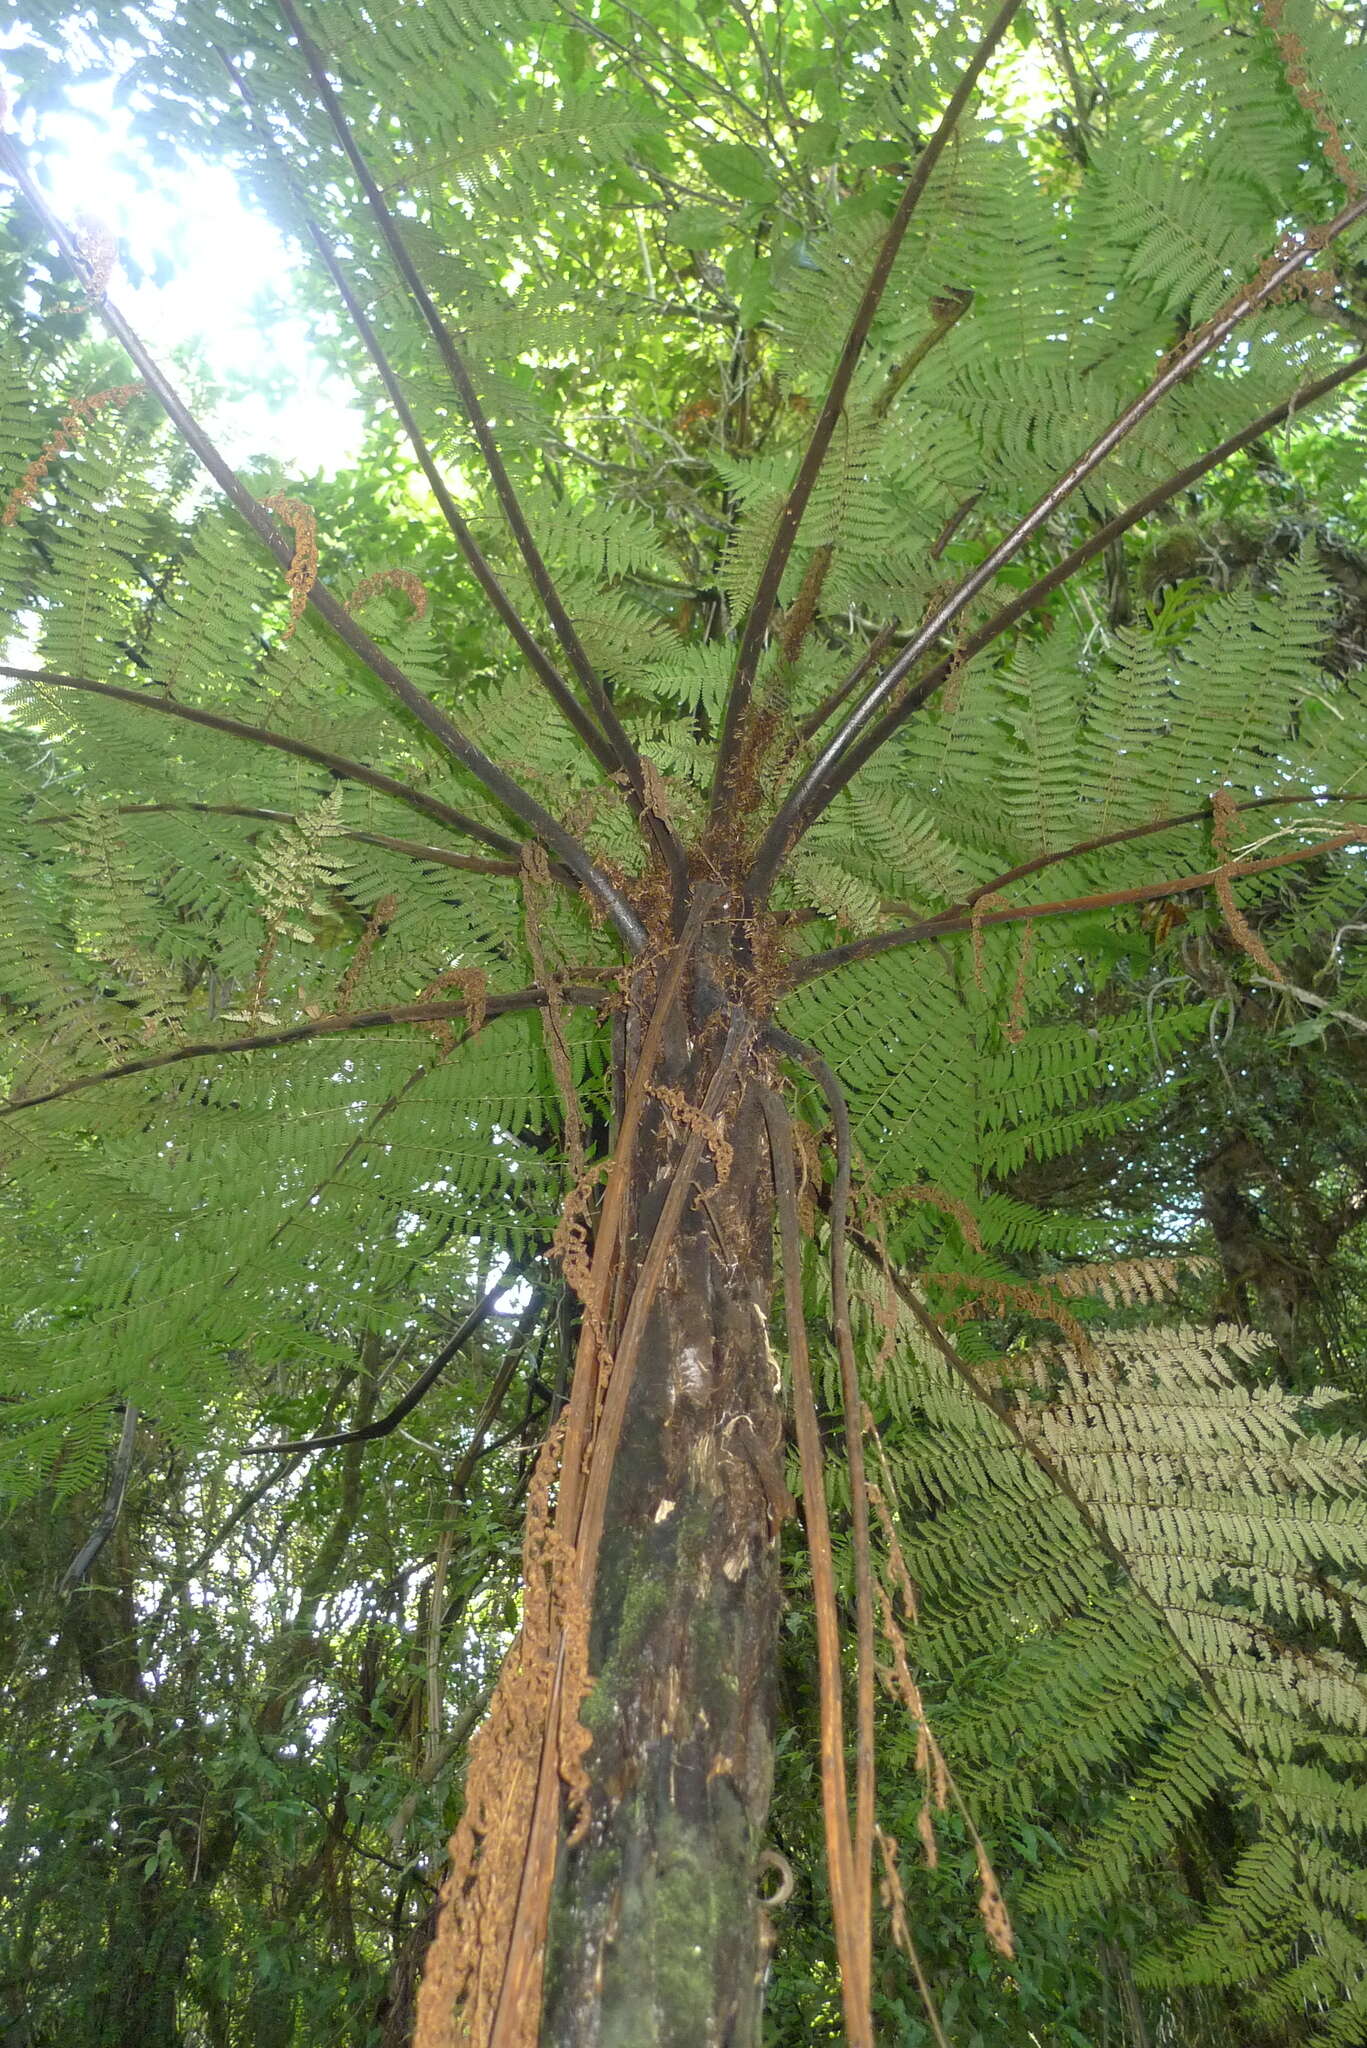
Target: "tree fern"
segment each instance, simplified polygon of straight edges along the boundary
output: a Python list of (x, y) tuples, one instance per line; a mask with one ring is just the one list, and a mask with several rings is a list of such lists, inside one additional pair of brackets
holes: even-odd
[[(34, 170), (27, 108), (0, 145), (30, 283), (0, 387), (5, 607), (22, 629), (0, 732), (7, 1463), (12, 1498), (74, 1506), (98, 1492), (112, 1425), (203, 1472), (230, 1426), (262, 1457), (343, 1451), (335, 1551), (358, 1499), (363, 1454), (446, 1369), (404, 1352), (518, 1278), (536, 1326), (562, 1285), (556, 1372), (525, 1362), (525, 1582), (485, 1629), (513, 1646), (469, 1762), (417, 2039), (757, 2043), (772, 1926), (754, 1900), (774, 1770), (782, 1566), (811, 1647), (809, 1806), (820, 1796), (841, 2024), (860, 2048), (906, 2018), (874, 1998), (874, 1828), (927, 1772), (921, 1840), (960, 1828), (1000, 1959), (1135, 1915), (1129, 1993), (1167, 2039), (1211, 1986), (1271, 2038), (1348, 2042), (1362, 2014), (1363, 1450), (1342, 1394), (1283, 1385), (1255, 1332), (1186, 1304), (1204, 1269), (1158, 1251), (1114, 1264), (1115, 1218), (1049, 1198), (1069, 1160), (1179, 1115), (1201, 1049), (1253, 987), (1300, 1004), (1322, 968), (1361, 978), (1363, 685), (1328, 648), (1336, 604), (1312, 533), (1240, 588), (1201, 580), (1200, 494), (1251, 447), (1268, 497), (1346, 420), (1367, 209), (1355, 172), (1360, 99), (1343, 15), (1288, 1), (1254, 21), (1183, 2), (1139, 23), (1106, 3), (1028, 20), (794, 8), (732, 19), (468, 0), (363, 15), (343, 0), (212, 10), (193, 0), (157, 23), (97, 5), (87, 51), (142, 66), (133, 126), (152, 150), (222, 154), (318, 268), (323, 345), (369, 406), (375, 481), (236, 474), (121, 312), (96, 237), (72, 238)], [(445, 1583), (465, 1527), (460, 1501), (384, 1583), (422, 1579), (424, 1770), (442, 1752)], [(1045, 1806), (1054, 1846), (1031, 1876), (997, 1876), (995, 1840)], [(439, 1461), (483, 1408), (469, 1366), (433, 1399)], [(883, 1652), (914, 1731), (872, 1701)], [(302, 1640), (324, 1543), (289, 1624)], [(77, 312), (111, 344), (69, 343)], [(912, 1940), (888, 1875), (892, 1936)], [(357, 1427), (332, 1426), (358, 1379)]]

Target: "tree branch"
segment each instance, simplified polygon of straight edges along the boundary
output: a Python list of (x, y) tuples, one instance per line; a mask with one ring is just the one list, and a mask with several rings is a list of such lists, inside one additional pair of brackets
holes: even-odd
[[(358, 830), (343, 830), (336, 836), (353, 841), (375, 845), (426, 863), (442, 865), (462, 871), (516, 878), (521, 872), (520, 863), (462, 855), (424, 843)], [(114, 806), (112, 815), (125, 816), (189, 813), (235, 817), (282, 825), (297, 824), (296, 813), (248, 806), (188, 801)], [(72, 822), (84, 814), (78, 812), (64, 812), (33, 818), (32, 824), (51, 826)]]
[(1022, 1), (1005, 0), (973, 53), (935, 129), (917, 159), (882, 242), (849, 329), (829, 387), (777, 525), (746, 618), (726, 706), (713, 783), (712, 820), (718, 822), (729, 797), (740, 745), (741, 733), (773, 607), (807, 507), (844, 407), (856, 368), (908, 226), (986, 64)]
[[(563, 861), (584, 888), (600, 902), (628, 949), (637, 952), (645, 944), (645, 929), (617, 885), (594, 862), (580, 841), (510, 775), (487, 755), (373, 641), (319, 580), (307, 590), (307, 602), (393, 697), (510, 812)], [(97, 303), (105, 325), (136, 366), (144, 384), (161, 405), (183, 439), (277, 561), (288, 572), (294, 552), (268, 511), (249, 491), (195, 419), (134, 330), (108, 298), (100, 294)], [(34, 179), (14, 137), (0, 133), (0, 168), (15, 181), (78, 280), (90, 283), (80, 251)]]
[(126, 1403), (119, 1442), (113, 1456), (105, 1499), (89, 1537), (68, 1566), (59, 1584), (59, 1594), (70, 1594), (80, 1585), (116, 1528), (121, 1511), (133, 1460), (139, 1411), (132, 1403)]
[[(0, 1117), (16, 1114), (103, 1084), (198, 1059), (277, 1048), (322, 1037), (411, 1025), (447, 1023), (470, 1016), (468, 1002), (433, 1001), (379, 1010), (331, 1015), (278, 1030), (233, 1040), (198, 1042), (70, 1080), (36, 1095), (0, 1102)], [(546, 1001), (545, 992), (537, 987), (488, 996), (483, 1006), (486, 1019), (538, 1007)], [(603, 1002), (603, 990), (568, 985), (557, 990), (560, 1000), (580, 1006), (595, 1007)], [(476, 1034), (468, 1025), (454, 1043), (462, 1045)]]
[(886, 933), (872, 935), (800, 961), (790, 973), (789, 991), (845, 965), (923, 940), (933, 940), (982, 927), (1015, 923), (1131, 905), (1214, 887), (1230, 878), (1242, 878), (1306, 862), (1355, 845), (1367, 844), (1367, 832), (1346, 832), (1311, 845), (1254, 861), (1238, 861), (1195, 875), (1093, 895), (1005, 909), (944, 913)]
[(422, 1400), (454, 1356), (467, 1344), (493, 1313), (501, 1296), (526, 1276), (525, 1263), (508, 1267), (474, 1306), (445, 1345), (441, 1347), (427, 1367), (395, 1405), (382, 1416), (359, 1427), (314, 1438), (274, 1444), (254, 1443), (244, 1447), (250, 1455), (292, 1455), (374, 1441), (389, 1436)]
[[(363, 764), (269, 729), (246, 724), (147, 690), (1, 663), (0, 673), (39, 687), (72, 690), (109, 699), (176, 718), (225, 735), (296, 756), (324, 768), (336, 778), (355, 781), (423, 813), (427, 817), (509, 856), (514, 873), (520, 871), (521, 843), (428, 795), (418, 788)], [(562, 868), (559, 876), (572, 880)]]

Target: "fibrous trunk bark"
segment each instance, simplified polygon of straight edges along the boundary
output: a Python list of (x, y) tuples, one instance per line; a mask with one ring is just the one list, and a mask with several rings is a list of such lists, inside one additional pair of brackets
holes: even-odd
[[(777, 1535), (789, 1502), (783, 1482), (780, 1378), (767, 1337), (771, 1292), (772, 1183), (754, 1063), (744, 1066), (705, 1151), (644, 1333), (612, 1475), (593, 1589), (590, 1666), (595, 1682), (580, 1717), (592, 1734), (586, 1826), (577, 1842), (563, 1834), (551, 1905), (540, 2040), (548, 2048), (757, 2048), (767, 1945), (756, 1880), (771, 1790), (775, 1669), (780, 1600)], [(667, 1039), (634, 1157), (631, 1208), (614, 1299), (629, 1301), (696, 1113), (718, 1036), (688, 1028), (685, 1009)]]

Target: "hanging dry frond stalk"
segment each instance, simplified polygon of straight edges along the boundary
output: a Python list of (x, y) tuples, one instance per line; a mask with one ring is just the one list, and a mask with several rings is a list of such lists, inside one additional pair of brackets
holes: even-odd
[(1226, 857), (1212, 878), (1212, 885), (1227, 928), (1238, 946), (1277, 983), (1281, 980), (1276, 964), (1239, 907), (1234, 896), (1231, 878), (1244, 871), (1240, 861), (1229, 853), (1229, 835), (1239, 810), (1229, 791), (1222, 788), (1213, 792), (1211, 800), (1212, 822), (1212, 843), (1217, 854)]
[[(928, 1720), (921, 1692), (912, 1674), (905, 1638), (886, 1588), (878, 1588), (880, 1618), (892, 1661), (879, 1672), (886, 1691), (903, 1706), (917, 1730), (916, 1767), (925, 1774), (926, 1794), (918, 1820), (918, 1831), (929, 1866), (938, 1864), (933, 1815), (944, 1812), (952, 1800), (973, 1846), (979, 1881), (979, 1910), (990, 1945), (1007, 1960), (1015, 1955), (1014, 1934), (991, 1860)], [(917, 1613), (916, 1598), (888, 1504), (892, 1484), (881, 1442), (873, 1431), (873, 1439), (884, 1487), (870, 1487), (870, 1499), (877, 1514), (886, 1547), (886, 1560), (908, 1624), (914, 1624)]]
[(980, 897), (973, 903), (970, 918), (972, 970), (975, 989), (981, 994), (986, 992), (986, 959), (983, 933), (985, 922), (990, 912), (1003, 910), (1007, 907), (1005, 896), (999, 893), (989, 893)]
[(1016, 975), (1011, 994), (1008, 1016), (1005, 1028), (1005, 1037), (1013, 1047), (1022, 1043), (1026, 1034), (1023, 1022), (1030, 967), (1033, 954), (1036, 930), (1035, 925), (1027, 922), (1022, 928)]
[(45, 475), (57, 456), (80, 441), (90, 420), (107, 407), (121, 407), (146, 388), (141, 382), (135, 382), (108, 388), (72, 402), (52, 437), (29, 466), (10, 494), (0, 518), (0, 525), (10, 526), (22, 508), (32, 502)]
[(294, 551), (286, 576), (291, 595), (291, 612), (286, 638), (291, 637), (308, 604), (309, 596), (318, 578), (319, 568), (316, 515), (306, 502), (275, 491), (263, 501), (267, 509), (275, 513), (292, 531), (294, 538)]
[(868, 1490), (863, 1447), (867, 1413), (860, 1391), (848, 1289), (848, 1229), (853, 1163), (853, 1141), (847, 1101), (835, 1070), (813, 1049), (793, 1039), (788, 1048), (807, 1066), (824, 1094), (831, 1117), (836, 1162), (829, 1210), (832, 1314), (841, 1379), (846, 1454), (850, 1486), (856, 1620), (856, 1767), (852, 1861), (860, 1923), (861, 1966), (870, 1983), (872, 1970), (872, 1867), (876, 1788), (873, 1570), (870, 1539)]
[(788, 1348), (818, 1649), (822, 1802), (833, 1920), (848, 2048), (872, 2048), (869, 1975), (864, 1958), (868, 1904), (855, 1869), (845, 1768), (838, 1609), (819, 1431), (801, 1295), (801, 1248), (791, 1121), (780, 1097), (765, 1091), (764, 1110), (769, 1131), (778, 1215)]
[(877, 1826), (875, 1836), (883, 1867), (880, 1895), (889, 1915), (894, 1944), (906, 1958), (912, 1971), (936, 2048), (950, 2048), (918, 1953), (912, 1939), (906, 1913), (905, 1896), (898, 1867), (899, 1845), (894, 1837)]
[[(338, 983), (332, 1007), (336, 1014), (346, 1013), (375, 948), (392, 922), (398, 907), (398, 896), (392, 893), (380, 898), (372, 910), (345, 971)], [(434, 992), (435, 988), (425, 991), (419, 1000), (427, 1000)], [(451, 1029), (447, 1027), (448, 1043)]]

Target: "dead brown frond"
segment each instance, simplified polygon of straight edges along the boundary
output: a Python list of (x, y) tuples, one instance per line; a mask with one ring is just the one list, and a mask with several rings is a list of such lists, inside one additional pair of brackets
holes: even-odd
[(1149, 1306), (1168, 1302), (1175, 1298), (1185, 1275), (1201, 1276), (1215, 1269), (1215, 1260), (1201, 1255), (1183, 1255), (1179, 1257), (1145, 1258), (1079, 1265), (1048, 1276), (1048, 1288), (1068, 1298), (1093, 1297), (1113, 1307)]
[[(522, 1882), (525, 1853), (538, 1793), (547, 1728), (556, 1690), (560, 1694), (554, 1716), (561, 1770), (573, 1809), (581, 1808), (587, 1781), (582, 1759), (589, 1740), (577, 1720), (587, 1689), (587, 1617), (568, 1546), (552, 1525), (550, 1497), (560, 1462), (564, 1425), (546, 1439), (529, 1492), (523, 1561), (524, 1595), (522, 1627), (503, 1665), (486, 1720), (471, 1744), (464, 1813), (450, 1843), (451, 1865), (441, 1890), (437, 1922), (419, 1990), (415, 2048), (485, 2048), (498, 2011)], [(539, 2011), (529, 2002), (502, 2036), (510, 2048), (534, 2048)]]
[(1093, 1357), (1093, 1347), (1085, 1329), (1060, 1298), (1050, 1281), (1017, 1281), (971, 1273), (934, 1271), (923, 1276), (923, 1285), (950, 1286), (968, 1290), (968, 1297), (953, 1313), (953, 1320), (963, 1322), (980, 1304), (987, 1304), (999, 1313), (1012, 1310), (1055, 1323), (1081, 1357)]
[(591, 1237), (589, 1222), (593, 1192), (610, 1170), (610, 1162), (602, 1161), (586, 1167), (568, 1191), (552, 1237), (550, 1255), (561, 1267), (568, 1284), (583, 1306), (586, 1319), (594, 1323), (599, 1341), (606, 1348), (608, 1331), (594, 1298), (590, 1253)]
[(849, 2048), (872, 2048), (868, 1943), (870, 1874), (856, 1869), (845, 1766), (838, 1607), (820, 1438), (801, 1293), (801, 1247), (791, 1120), (780, 1096), (766, 1090), (764, 1098), (777, 1202), (789, 1361), (818, 1649), (822, 1809), (845, 2029)]
[(734, 1159), (734, 1148), (726, 1135), (724, 1127), (718, 1120), (706, 1118), (698, 1106), (690, 1103), (680, 1088), (662, 1085), (652, 1085), (649, 1091), (651, 1097), (662, 1105), (680, 1129), (699, 1132), (712, 1158), (718, 1186), (724, 1186), (729, 1179)]
[(307, 606), (310, 594), (318, 578), (319, 568), (316, 515), (307, 503), (275, 491), (262, 502), (293, 532), (294, 553), (285, 577), (291, 593), (291, 611), (285, 638), (292, 635)]
[(0, 518), (0, 525), (12, 525), (23, 507), (32, 502), (45, 475), (57, 456), (80, 441), (90, 420), (107, 407), (121, 407), (146, 388), (140, 381), (103, 390), (73, 401), (52, 437), (29, 466), (10, 494)]

